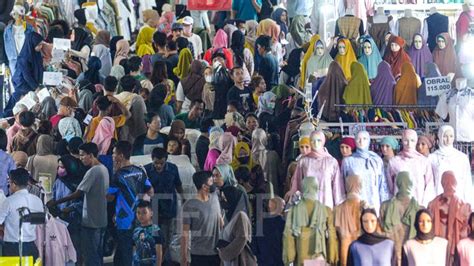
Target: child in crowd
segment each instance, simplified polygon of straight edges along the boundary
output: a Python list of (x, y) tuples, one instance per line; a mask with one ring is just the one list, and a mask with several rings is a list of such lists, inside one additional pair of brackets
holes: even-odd
[(162, 240), (159, 226), (152, 223), (153, 213), (150, 202), (142, 200), (137, 205), (136, 215), (140, 225), (134, 229), (133, 235), (133, 239), (135, 246), (135, 250), (133, 260), (133, 266), (150, 265), (162, 265)]

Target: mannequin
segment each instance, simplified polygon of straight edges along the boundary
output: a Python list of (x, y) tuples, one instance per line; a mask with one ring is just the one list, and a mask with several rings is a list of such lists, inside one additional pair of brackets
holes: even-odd
[(350, 81), (351, 77), (352, 77), (351, 72), (351, 67), (352, 63), (357, 61), (356, 56), (355, 54), (352, 46), (350, 40), (346, 39), (339, 39), (337, 45), (338, 52), (336, 57), (335, 59), (340, 65), (344, 73), (344, 75), (347, 81)]
[(464, 3), (462, 6), (463, 11), (460, 15), (456, 23), (456, 38), (458, 42), (460, 42), (464, 41), (466, 34), (468, 34), (469, 30), (469, 25), (470, 21), (474, 18), (474, 9), (473, 11), (468, 3)]
[(335, 36), (341, 35), (344, 36), (354, 42), (360, 35), (361, 37), (364, 33), (364, 21), (367, 19), (361, 19), (360, 14), (354, 13), (354, 9), (350, 8), (347, 8), (344, 16), (342, 16), (336, 21)]
[(401, 74), (402, 68), (403, 63), (411, 63), (411, 60), (409, 56), (406, 52), (404, 48), (406, 43), (401, 37), (392, 35), (389, 40), (388, 45), (386, 49), (390, 49), (387, 51), (385, 51), (384, 60), (389, 63), (392, 69), (392, 75), (396, 78)]
[(409, 239), (414, 237), (416, 233), (414, 223), (416, 213), (420, 208), (419, 204), (412, 195), (413, 184), (411, 180), (408, 172), (401, 171), (396, 178), (396, 183), (399, 190), (393, 198), (383, 203), (380, 210), (381, 223), (383, 229), (395, 243), (396, 259), (396, 264), (401, 266), (402, 250), (403, 244)]
[(377, 75), (377, 69), (379, 65), (382, 60), (382, 58), (374, 40), (369, 36), (364, 36), (360, 38), (362, 38), (362, 42), (363, 54), (359, 57), (358, 61), (363, 65), (367, 73), (369, 80), (374, 80)]
[(446, 266), (446, 254), (448, 242), (446, 239), (434, 236), (434, 221), (431, 212), (427, 209), (421, 209), (416, 213), (415, 220), (416, 237), (407, 241), (403, 246), (402, 255), (402, 265), (411, 266), (423, 266), (427, 265), (434, 266)]
[(393, 137), (389, 136), (383, 138), (380, 143), (381, 145), (381, 152), (383, 156), (382, 157), (384, 165), (384, 173), (388, 172), (387, 171), (388, 165), (390, 160), (394, 157), (395, 157), (396, 153), (399, 149), (399, 145), (398, 140)]
[(442, 237), (448, 239), (448, 250), (447, 259), (448, 265), (452, 265), (455, 251), (455, 247), (459, 240), (467, 236), (468, 222), (471, 206), (467, 203), (463, 201), (455, 195), (457, 184), (454, 172), (450, 171), (443, 172), (441, 183), (443, 188), (443, 193), (435, 198), (429, 205), (428, 209), (432, 212), (434, 220), (434, 232), (436, 236)]
[(403, 150), (396, 156), (390, 160), (387, 170), (387, 176), (389, 188), (393, 195), (399, 192), (395, 182), (395, 178), (398, 173), (402, 171), (408, 171), (414, 188), (413, 193), (414, 198), (422, 205), (425, 206), (435, 197), (433, 175), (431, 165), (426, 157), (416, 151), (416, 145), (418, 138), (416, 131), (408, 129), (403, 132), (402, 138)]
[(337, 263), (337, 241), (331, 209), (320, 202), (317, 198), (319, 187), (316, 177), (308, 176), (303, 181), (303, 188), (302, 199), (288, 211), (283, 237), (283, 262), (287, 265), (291, 263), (296, 266), (302, 266), (311, 263), (311, 265), (326, 265), (325, 262), (332, 263)]
[(356, 152), (352, 154), (352, 156), (344, 159), (341, 168), (344, 179), (351, 175), (357, 175), (363, 177), (363, 182), (361, 194), (361, 199), (367, 202), (369, 206), (373, 207), (378, 211), (382, 202), (389, 199), (390, 195), (386, 179), (383, 170), (383, 161), (377, 154), (369, 150), (370, 142), (370, 134), (366, 131), (360, 131), (356, 136)]
[(383, 7), (378, 7), (376, 13), (377, 14), (373, 17), (368, 19), (369, 23), (369, 27), (368, 32), (375, 42), (379, 50), (383, 48), (382, 47), (384, 43), (384, 38), (387, 33), (390, 32), (390, 24), (392, 20), (392, 16), (387, 16), (386, 17), (385, 12)]
[[(434, 144), (430, 136), (428, 134), (427, 136), (423, 135), (418, 138), (418, 140), (416, 148), (417, 151), (426, 157), (430, 157), (428, 156), (430, 155)], [(435, 183), (435, 188), (436, 186), (436, 181)]]
[(473, 205), (472, 195), (473, 195), (470, 163), (467, 155), (454, 148), (453, 144), (455, 139), (455, 132), (453, 126), (445, 125), (438, 130), (438, 137), (439, 141), (438, 143), (439, 149), (430, 154), (429, 158), (433, 172), (436, 195), (440, 195), (442, 192), (441, 180), (442, 174), (446, 171), (453, 171), (456, 177), (456, 180), (459, 185), (457, 191), (457, 196), (462, 200)]
[(374, 16), (373, 3), (374, 2), (370, 1), (346, 0), (348, 1), (341, 1), (341, 3), (339, 7), (339, 16), (341, 17), (344, 15), (352, 15), (360, 19), (362, 23), (362, 27), (366, 26), (367, 24), (367, 17), (370, 16)]
[(394, 33), (399, 36), (403, 38), (406, 42), (408, 47), (412, 45), (412, 39), (414, 35), (421, 32), (421, 21), (417, 18), (413, 16), (412, 11), (411, 9), (406, 9), (404, 12), (404, 16), (398, 19), (398, 20), (395, 25)]
[(457, 67), (457, 57), (456, 52), (454, 48), (454, 42), (447, 32), (439, 34), (436, 38), (436, 46), (433, 52), (433, 60), (438, 66), (440, 71), (443, 76), (450, 75), (454, 75), (456, 71)]
[(350, 244), (359, 237), (361, 227), (359, 218), (361, 215), (361, 211), (366, 204), (365, 202), (361, 200), (360, 195), (362, 187), (362, 181), (360, 177), (356, 175), (352, 175), (347, 177), (345, 186), (347, 194), (344, 202), (334, 208), (334, 216), (335, 226), (340, 242), (339, 254), (341, 266), (347, 265), (347, 257)]
[[(449, 123), (454, 129), (456, 134), (455, 139), (462, 142), (470, 142), (474, 141), (474, 130), (471, 128), (474, 123), (474, 90), (467, 86), (467, 80), (464, 78), (458, 78), (456, 81), (456, 88), (452, 89), (449, 91), (440, 95), (436, 109), (436, 113), (443, 119), (447, 118), (449, 113)], [(465, 126), (470, 125), (472, 126)]]
[(467, 238), (463, 239), (457, 244), (455, 258), (455, 265), (462, 265), (460, 266), (471, 265), (474, 261), (474, 212), (472, 212), (469, 217), (468, 223), (470, 230), (470, 232)]
[(297, 190), (301, 191), (303, 179), (309, 176), (316, 176), (318, 183), (322, 189), (318, 195), (318, 200), (325, 205), (331, 208), (342, 202), (344, 195), (344, 184), (340, 172), (337, 160), (329, 154), (324, 146), (326, 139), (322, 131), (313, 131), (310, 136), (312, 151), (298, 161), (297, 167), (294, 175), (292, 178), (292, 185), (290, 190), (285, 197), (286, 202)]
[(364, 209), (360, 219), (361, 223), (361, 227), (363, 234), (349, 246), (348, 264), (356, 266), (371, 265), (391, 265), (394, 254), (393, 255), (394, 242), (386, 237), (381, 235), (378, 231), (379, 225), (377, 214), (374, 209)]
[(416, 33), (412, 39), (412, 43), (408, 50), (408, 53), (411, 59), (412, 63), (415, 68), (416, 72), (421, 78), (425, 77), (425, 68), (427, 63), (433, 63), (433, 57), (431, 53), (424, 40), (422, 34)]
[(423, 31), (423, 37), (427, 40), (430, 50), (433, 51), (436, 46), (436, 37), (441, 33), (445, 32), (449, 32), (449, 21), (448, 17), (437, 12), (436, 7), (430, 7), (430, 16), (424, 20)]
[(14, 75), (16, 67), (17, 58), (24, 44), (25, 38), (26, 33), (33, 32), (33, 27), (24, 20), (25, 12), (25, 8), (21, 5), (14, 5), (13, 9), (10, 14), (14, 18), (13, 22), (9, 23), (5, 30), (4, 35), (4, 39), (5, 51), (9, 62), (9, 66), (12, 76)]
[(377, 24), (380, 23), (384, 23), (388, 22), (388, 16), (385, 15), (385, 12), (383, 7), (378, 7), (376, 11), (375, 17), (374, 15), (373, 18), (373, 23)]

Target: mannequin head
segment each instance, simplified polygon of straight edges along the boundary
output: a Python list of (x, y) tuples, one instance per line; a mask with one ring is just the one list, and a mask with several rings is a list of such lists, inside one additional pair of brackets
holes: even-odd
[(356, 149), (356, 144), (354, 138), (350, 137), (346, 137), (342, 139), (340, 145), (340, 151), (343, 157), (343, 158), (350, 157), (355, 149)]
[(369, 149), (370, 141), (370, 136), (368, 132), (366, 131), (359, 131), (356, 137), (356, 145), (358, 149), (363, 150), (367, 150)]
[(25, 10), (24, 6), (17, 4), (16, 3), (13, 7), (13, 9), (10, 14), (14, 19), (17, 24), (19, 23), (17, 22), (22, 22), (24, 18), (25, 14)]
[(372, 45), (369, 40), (365, 40), (363, 43), (363, 50), (365, 55), (369, 56), (371, 55), (373, 51), (372, 50)]
[(323, 56), (324, 52), (324, 44), (320, 41), (319, 40), (316, 44), (315, 51), (315, 53), (318, 57)]
[(304, 137), (305, 136), (310, 136), (313, 131), (315, 131), (315, 129), (314, 125), (310, 122), (304, 122), (306, 123), (302, 123), (299, 128), (299, 134), (300, 138)]
[(413, 183), (410, 177), (410, 173), (405, 171), (402, 171), (397, 174), (396, 179), (396, 185), (398, 189), (397, 196), (398, 197), (406, 197), (411, 195), (411, 192), (413, 187)]
[(421, 49), (423, 44), (423, 40), (421, 35), (417, 34), (418, 35), (415, 35), (413, 42), (414, 46), (417, 50)]
[(398, 140), (393, 137), (384, 137), (381, 141), (381, 151), (384, 159), (387, 160), (388, 160), (395, 156), (395, 150), (396, 152), (399, 148), (399, 145)]
[(455, 194), (457, 185), (456, 176), (455, 178), (454, 172), (450, 171), (447, 171), (442, 174), (441, 184), (443, 188), (443, 194), (446, 196), (452, 196)]
[(396, 52), (400, 51), (401, 48), (400, 45), (394, 42), (392, 42), (390, 46), (390, 48), (392, 52)]
[(465, 78), (459, 78), (457, 79), (456, 80), (456, 89), (461, 90), (459, 89), (463, 89), (467, 87), (467, 79)]
[(416, 150), (416, 146), (418, 139), (417, 132), (411, 129), (408, 129), (403, 132), (402, 139), (403, 149), (406, 151), (414, 151)]
[(311, 142), (309, 137), (307, 136), (303, 136), (305, 137), (301, 137), (299, 141), (299, 150), (301, 155), (306, 155), (311, 152)]
[(433, 229), (432, 222), (432, 217), (428, 210), (419, 210), (417, 214), (417, 218), (415, 224), (417, 228), (418, 226), (419, 231), (424, 234), (429, 234), (432, 230)]
[(376, 232), (377, 228), (377, 221), (378, 221), (375, 210), (373, 209), (366, 209), (362, 211), (361, 218), (361, 223), (363, 231), (368, 234), (372, 234)]
[(382, 7), (377, 7), (376, 14), (379, 15), (384, 15), (384, 8)]
[(438, 139), (440, 148), (453, 147), (454, 140), (455, 138), (454, 129), (452, 126), (448, 125), (444, 125), (439, 129), (438, 134)]
[(344, 56), (345, 55), (347, 51), (346, 49), (346, 45), (341, 39), (338, 43), (337, 47), (338, 49), (338, 54), (342, 56)]
[(418, 139), (416, 149), (418, 152), (426, 156), (428, 156), (430, 153), (433, 146), (433, 142), (431, 140), (429, 136), (420, 136)]
[(313, 151), (321, 151), (323, 148), (324, 150), (325, 140), (326, 140), (325, 137), (324, 133), (321, 131), (315, 131), (311, 133), (310, 137), (311, 143), (311, 147)]
[(436, 38), (438, 48), (442, 50), (446, 48), (446, 41), (444, 37), (442, 36), (438, 36), (437, 39)]

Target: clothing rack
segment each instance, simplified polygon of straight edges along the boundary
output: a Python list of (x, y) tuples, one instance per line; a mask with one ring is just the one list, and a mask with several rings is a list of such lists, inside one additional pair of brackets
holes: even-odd
[(429, 105), (386, 105), (366, 104), (336, 104), (333, 106), (338, 107), (358, 108), (378, 108), (397, 109), (435, 109), (436, 107), (437, 106)]
[[(354, 132), (362, 129), (366, 130), (368, 128), (372, 127), (376, 128), (387, 127), (396, 130), (406, 129), (409, 125), (405, 122), (373, 122), (351, 123), (345, 123), (341, 119), (339, 123), (329, 123), (323, 122), (318, 124), (318, 128), (335, 128), (333, 127), (339, 128), (335, 131), (340, 131), (343, 137), (347, 137), (354, 136)], [(382, 135), (371, 135), (371, 139), (376, 140), (381, 140), (382, 138), (390, 136), (401, 140), (401, 134), (384, 134)], [(345, 134), (344, 128), (347, 128), (347, 134)]]

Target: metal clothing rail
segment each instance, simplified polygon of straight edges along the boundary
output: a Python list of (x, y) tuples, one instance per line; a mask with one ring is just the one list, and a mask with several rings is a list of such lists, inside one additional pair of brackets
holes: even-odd
[(434, 105), (386, 105), (366, 104), (336, 104), (333, 106), (338, 107), (346, 107), (353, 108), (351, 107), (358, 108), (380, 108), (399, 109), (434, 109), (437, 107)]

